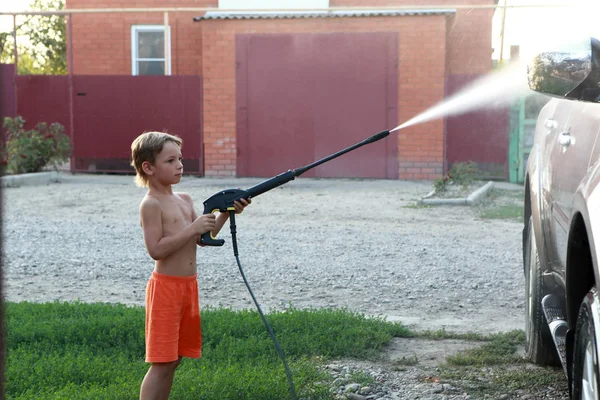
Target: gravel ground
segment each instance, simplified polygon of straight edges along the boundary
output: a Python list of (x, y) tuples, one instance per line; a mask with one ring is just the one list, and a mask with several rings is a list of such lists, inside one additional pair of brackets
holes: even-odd
[[(521, 223), (515, 220), (479, 219), (477, 210), (467, 207), (416, 207), (416, 201), (432, 190), (431, 182), (300, 178), (256, 198), (251, 206), (237, 219), (238, 243), (244, 271), (263, 310), (314, 307), (346, 308), (369, 315), (383, 316), (417, 330), (442, 329), (454, 332), (496, 333), (524, 328), (524, 282), (521, 260)], [(3, 229), (4, 297), (11, 301), (34, 301), (75, 300), (143, 305), (145, 286), (154, 264), (145, 251), (137, 208), (146, 191), (135, 187), (131, 176), (65, 175), (61, 183), (42, 186), (4, 189)], [(408, 339), (395, 338), (388, 348), (387, 359), (379, 363), (339, 360), (328, 366), (336, 377), (340, 394), (353, 382), (347, 381), (348, 372), (359, 370), (372, 375), (378, 384), (370, 388), (355, 387), (352, 399), (396, 399), (463, 400), (475, 398), (453, 384), (431, 379), (446, 354), (472, 347), (473, 343), (442, 341), (437, 344), (411, 339), (407, 352), (398, 352)], [(223, 306), (237, 309), (254, 307), (238, 271), (233, 255), (228, 225), (219, 236), (226, 240), (225, 247), (198, 249), (199, 288), (202, 306)], [(222, 179), (186, 177), (176, 189), (190, 193), (200, 214), (203, 200), (219, 190), (233, 187), (248, 188), (263, 179)], [(566, 399), (565, 392), (551, 388), (542, 393), (517, 393), (502, 395), (504, 399)], [(393, 361), (415, 355), (424, 362), (434, 353), (438, 360), (398, 370)]]
[[(252, 205), (237, 220), (240, 257), (247, 277), (264, 311), (293, 307), (343, 307), (370, 315), (383, 315), (417, 329), (444, 329), (457, 332), (501, 332), (524, 327), (523, 276), (521, 262), (521, 224), (515, 221), (478, 219), (475, 211), (467, 207), (415, 207), (416, 201), (430, 191), (432, 183), (380, 180), (333, 180), (300, 178), (256, 198)], [(153, 268), (153, 261), (145, 252), (138, 214), (139, 203), (145, 192), (133, 185), (132, 176), (66, 175), (61, 183), (42, 186), (4, 189), (4, 295), (10, 301), (80, 300), (87, 302), (118, 302), (142, 305), (146, 281)], [(199, 287), (202, 305), (231, 307), (235, 309), (253, 307), (233, 257), (228, 224), (220, 235), (227, 243), (221, 248), (198, 248)], [(192, 194), (198, 213), (202, 212), (202, 202), (216, 191), (231, 187), (247, 188), (261, 179), (203, 179), (188, 177), (176, 189)]]

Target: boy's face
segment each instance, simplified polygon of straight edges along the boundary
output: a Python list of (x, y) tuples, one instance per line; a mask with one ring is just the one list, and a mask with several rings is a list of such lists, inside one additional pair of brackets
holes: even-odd
[(162, 151), (156, 155), (154, 166), (151, 166), (152, 174), (152, 178), (164, 184), (174, 184), (179, 183), (183, 172), (181, 148), (175, 143), (168, 140), (163, 146)]

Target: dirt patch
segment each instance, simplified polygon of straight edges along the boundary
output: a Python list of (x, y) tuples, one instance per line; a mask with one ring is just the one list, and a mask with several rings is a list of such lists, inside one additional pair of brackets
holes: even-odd
[(414, 363), (424, 367), (435, 367), (445, 362), (447, 356), (478, 347), (483, 344), (480, 342), (454, 339), (436, 340), (413, 338), (394, 338), (382, 349), (386, 359), (393, 364), (400, 365), (409, 365)]
[[(527, 363), (506, 364), (483, 366), (453, 366), (448, 364), (446, 358), (483, 346), (485, 342), (453, 339), (436, 340), (417, 338), (393, 338), (383, 350), (382, 355), (383, 359), (379, 361), (370, 361), (347, 359), (333, 361), (326, 365), (326, 370), (336, 377), (333, 390), (337, 393), (335, 399), (374, 400), (397, 400), (412, 399), (435, 400), (482, 400), (491, 399), (514, 400), (569, 400), (567, 382), (561, 368), (543, 368)], [(373, 379), (372, 383), (363, 385), (357, 384), (357, 374), (367, 375)], [(518, 348), (517, 355), (523, 355), (523, 348)], [(349, 396), (349, 388), (355, 389)]]

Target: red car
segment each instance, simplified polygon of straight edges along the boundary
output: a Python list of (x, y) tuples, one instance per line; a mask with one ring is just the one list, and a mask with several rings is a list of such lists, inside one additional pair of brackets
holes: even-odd
[(561, 45), (550, 51), (537, 53), (528, 67), (529, 86), (533, 90), (553, 97), (542, 109), (537, 120), (534, 143), (527, 164), (525, 183), (523, 245), (523, 256), (526, 287), (526, 349), (528, 358), (536, 364), (547, 365), (562, 365), (568, 377), (572, 399), (599, 399), (600, 299), (598, 292), (600, 281), (598, 261), (600, 242), (600, 41), (589, 37), (582, 41)]

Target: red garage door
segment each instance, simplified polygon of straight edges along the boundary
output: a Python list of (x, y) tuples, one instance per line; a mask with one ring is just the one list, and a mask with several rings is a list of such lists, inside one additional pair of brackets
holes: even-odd
[[(265, 177), (275, 175), (286, 170), (303, 166), (362, 140), (371, 135), (397, 125), (398, 61), (398, 33), (375, 33), (287, 34), (264, 34), (240, 35), (236, 36), (237, 137), (238, 143), (237, 176)], [(326, 177), (397, 178), (396, 141), (389, 138), (361, 148), (308, 172), (303, 176)]]

